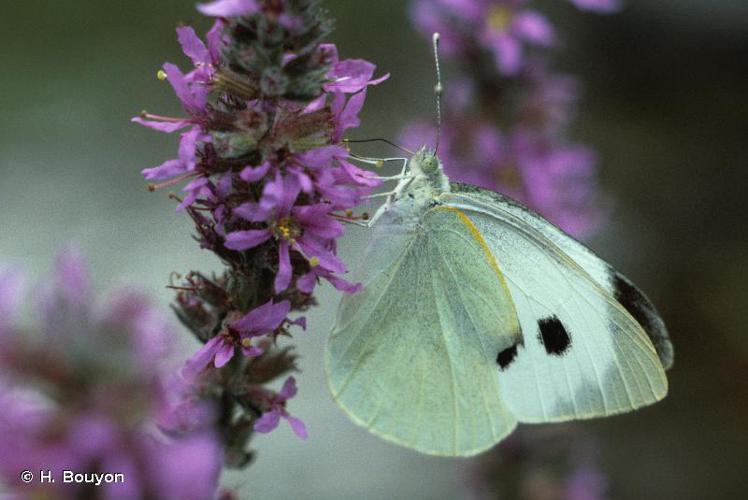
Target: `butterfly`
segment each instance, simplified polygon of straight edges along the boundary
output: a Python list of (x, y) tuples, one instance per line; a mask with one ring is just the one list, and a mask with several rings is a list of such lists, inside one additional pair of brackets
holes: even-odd
[(468, 456), (484, 451), (502, 440), (520, 423), (562, 422), (624, 413), (660, 401), (669, 390), (665, 370), (673, 363), (673, 348), (660, 315), (642, 291), (594, 253), (531, 210), (496, 192), (449, 181), (435, 152), (424, 147), (409, 160), (394, 191), (371, 219), (370, 242), (353, 277), (364, 285), (360, 293), (343, 297), (326, 349), (325, 364), (331, 394), (352, 420), (387, 440), (431, 455)]

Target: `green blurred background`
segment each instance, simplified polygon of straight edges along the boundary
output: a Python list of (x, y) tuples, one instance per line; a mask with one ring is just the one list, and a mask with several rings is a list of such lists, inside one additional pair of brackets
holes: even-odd
[[(583, 424), (601, 440), (613, 498), (745, 498), (748, 484), (748, 337), (744, 324), (748, 313), (748, 231), (746, 225), (748, 194), (748, 3), (744, 0), (629, 0), (627, 11), (611, 17), (579, 13), (564, 2), (546, 1), (563, 41), (558, 67), (582, 75), (587, 88), (574, 138), (597, 147), (602, 158), (600, 180), (616, 205), (609, 225), (590, 245), (647, 290), (666, 318), (676, 347), (676, 366), (670, 374), (671, 392), (666, 401), (637, 413)], [(189, 0), (131, 0), (3, 1), (0, 19), (0, 261), (20, 263), (37, 279), (45, 275), (57, 248), (73, 241), (89, 254), (98, 291), (129, 283), (147, 289), (165, 308), (172, 296), (164, 287), (171, 271), (219, 269), (216, 259), (193, 244), (189, 222), (162, 193), (148, 193), (138, 171), (175, 155), (176, 137), (155, 133), (128, 123), (142, 108), (167, 114), (180, 112), (169, 87), (155, 79), (156, 69), (166, 60), (185, 63), (172, 31), (179, 20), (207, 28)], [(305, 420), (312, 434), (307, 442), (298, 441), (286, 427), (254, 441), (260, 458), (247, 472), (227, 474), (225, 484), (241, 488), (243, 498), (452, 498), (459, 494), (460, 461), (425, 457), (380, 441), (350, 423), (329, 398), (320, 356), (338, 296), (326, 287), (320, 295), (321, 306), (309, 315), (310, 330), (297, 336), (301, 358), (300, 393), (290, 409)], [(327, 0), (326, 4), (338, 22), (334, 36), (343, 56), (368, 58), (393, 75), (389, 83), (371, 90), (358, 137), (394, 137), (412, 116), (432, 116), (432, 63), (427, 42), (412, 31), (402, 1)], [(343, 255), (354, 257), (362, 234), (353, 230), (343, 244)], [(195, 349), (185, 336), (184, 349)]]

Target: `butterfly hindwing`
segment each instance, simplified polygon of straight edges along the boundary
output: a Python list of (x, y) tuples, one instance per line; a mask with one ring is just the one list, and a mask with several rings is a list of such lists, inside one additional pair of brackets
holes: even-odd
[[(444, 202), (466, 214), (485, 238), (504, 273), (516, 308), (524, 339), (510, 362), (498, 367), (501, 395), (519, 422), (544, 422), (596, 417), (620, 413), (653, 403), (663, 398), (667, 391), (667, 382), (658, 354), (644, 329), (600, 280), (607, 269), (592, 258), (583, 265), (572, 257), (558, 244), (559, 234), (545, 230), (537, 220), (529, 221), (527, 217), (494, 201), (490, 203), (470, 193), (443, 194)], [(572, 254), (579, 255), (580, 251), (574, 247)]]
[(326, 366), (330, 387), (334, 397), (356, 422), (385, 438), (429, 454), (446, 455), (471, 455), (488, 448), (502, 439), (515, 427), (516, 421), (505, 405), (497, 367), (497, 354), (515, 348), (521, 341), (515, 309), (502, 275), (487, 245), (469, 219), (457, 210), (438, 208), (429, 211), (417, 224), (408, 225), (386, 216), (376, 226), (357, 278), (365, 285), (362, 292), (344, 298), (326, 351)]

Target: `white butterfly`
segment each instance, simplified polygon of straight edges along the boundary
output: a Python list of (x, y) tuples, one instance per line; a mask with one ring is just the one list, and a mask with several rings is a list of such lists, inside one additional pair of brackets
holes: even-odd
[(506, 437), (519, 422), (555, 422), (618, 414), (656, 402), (667, 394), (667, 381), (664, 370), (672, 364), (672, 347), (665, 327), (653, 305), (639, 289), (591, 251), (535, 213), (498, 193), (449, 181), (435, 153), (422, 148), (408, 163), (398, 186), (372, 219), (369, 246), (353, 278), (364, 283), (363, 292), (343, 298), (327, 347), (325, 364), (333, 397), (355, 422), (384, 438), (431, 455), (469, 456), (486, 450)]

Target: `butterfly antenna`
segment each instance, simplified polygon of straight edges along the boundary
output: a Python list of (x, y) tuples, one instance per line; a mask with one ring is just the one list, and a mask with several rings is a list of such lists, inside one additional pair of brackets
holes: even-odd
[(432, 37), (437, 81), (434, 89), (436, 97), (437, 121), (437, 132), (435, 152), (436, 154), (438, 152), (441, 134), (442, 122), (442, 98), (443, 88), (441, 74), (439, 55), (439, 47), (440, 35), (437, 31)]
[(383, 142), (412, 156), (415, 153), (407, 148), (406, 148), (386, 139), (380, 138), (374, 138), (370, 139), (365, 139), (357, 140), (347, 139), (343, 139), (343, 143), (349, 144), (358, 143)]

